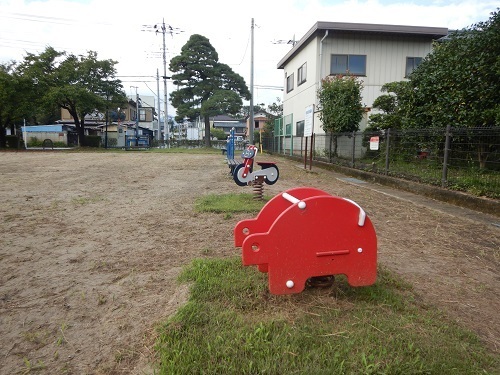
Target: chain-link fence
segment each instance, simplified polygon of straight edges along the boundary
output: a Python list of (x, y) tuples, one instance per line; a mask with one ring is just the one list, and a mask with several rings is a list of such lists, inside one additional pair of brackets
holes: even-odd
[(388, 130), (380, 132), (358, 132), (314, 135), (306, 138), (289, 135), (281, 135), (263, 140), (264, 149), (273, 153), (306, 158), (315, 161), (320, 161), (438, 186), (456, 190), (465, 191), (475, 194), (500, 199), (500, 127), (478, 128), (454, 128), (450, 126), (446, 128), (396, 130)]

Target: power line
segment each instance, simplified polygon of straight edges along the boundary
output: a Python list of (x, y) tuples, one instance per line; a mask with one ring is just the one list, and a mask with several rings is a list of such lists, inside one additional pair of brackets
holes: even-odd
[(262, 85), (254, 85), (254, 87), (256, 87), (260, 89), (277, 90), (283, 91), (284, 89), (284, 87), (280, 86)]
[(0, 17), (21, 20), (25, 21), (45, 23), (52, 24), (57, 24), (70, 25), (75, 24), (96, 25), (111, 26), (113, 27), (117, 25), (111, 23), (105, 22), (98, 22), (87, 19), (89, 18), (84, 18), (84, 20), (78, 19), (65, 18), (57, 17), (44, 16), (31, 14), (19, 13), (1, 13)]
[(297, 43), (299, 42), (295, 40), (295, 36), (294, 34), (293, 39), (287, 40), (275, 40), (271, 42), (274, 44), (291, 44), (293, 48)]

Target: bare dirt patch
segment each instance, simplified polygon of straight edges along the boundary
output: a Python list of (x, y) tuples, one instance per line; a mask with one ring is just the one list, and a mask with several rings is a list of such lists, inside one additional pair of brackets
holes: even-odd
[[(139, 152), (115, 153), (3, 152), (0, 158), (0, 374), (27, 373), (36, 369), (38, 374), (137, 374), (152, 373), (151, 363), (156, 324), (167, 319), (188, 297), (188, 288), (175, 282), (181, 268), (195, 258), (239, 255), (239, 249), (234, 248), (232, 231), (236, 222), (249, 216), (239, 214), (227, 220), (223, 215), (195, 213), (194, 202), (201, 195), (214, 193), (251, 192), (251, 188), (237, 186), (227, 173), (229, 169), (220, 155), (159, 154)], [(380, 262), (412, 283), (424, 301), (439, 307), (453, 319), (477, 332), (492, 352), (498, 353), (500, 346), (500, 229), (492, 225), (444, 212), (340, 180), (331, 172), (315, 169), (314, 173), (306, 172), (292, 161), (260, 155), (256, 159), (278, 161), (281, 179), (273, 186), (265, 185), (265, 194), (271, 196), (296, 186), (313, 186), (355, 201), (366, 210), (376, 228)]]

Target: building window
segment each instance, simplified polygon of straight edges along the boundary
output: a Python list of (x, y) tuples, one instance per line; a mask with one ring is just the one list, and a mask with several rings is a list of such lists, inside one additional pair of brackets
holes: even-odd
[(306, 82), (307, 70), (307, 63), (305, 63), (298, 69), (297, 74), (298, 72), (297, 83), (298, 86), (305, 82)]
[(330, 74), (336, 75), (343, 74), (348, 74), (360, 76), (366, 76), (366, 55), (337, 55), (333, 54), (335, 55), (331, 55), (331, 61)]
[(304, 120), (296, 123), (296, 136), (299, 137), (303, 137), (304, 135), (304, 125), (305, 121)]
[(415, 69), (419, 66), (422, 61), (422, 58), (420, 57), (407, 57), (406, 60), (406, 64), (405, 77), (409, 77), (409, 76), (413, 71)]
[(294, 88), (294, 75), (293, 73), (287, 77), (287, 93), (293, 90)]
[(144, 122), (145, 120), (146, 122), (146, 113), (145, 109), (139, 109), (139, 120)]

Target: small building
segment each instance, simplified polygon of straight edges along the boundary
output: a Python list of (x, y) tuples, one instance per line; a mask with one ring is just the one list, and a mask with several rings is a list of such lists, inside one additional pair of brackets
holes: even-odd
[(219, 129), (223, 130), (225, 134), (229, 135), (232, 128), (236, 129), (235, 130), (235, 136), (239, 136), (246, 137), (248, 133), (247, 132), (247, 121), (239, 119), (236, 119), (226, 115), (220, 115), (210, 118), (211, 128)]
[(431, 50), (434, 41), (446, 36), (448, 32), (448, 28), (375, 24), (348, 23), (336, 22), (317, 22), (311, 28), (278, 63), (277, 68), (284, 70), (283, 123), (282, 128), (287, 136), (298, 135), (303, 128), (307, 109), (314, 107), (313, 133), (319, 134), (324, 133), (319, 116), (317, 92), (321, 87), (322, 80), (328, 76), (349, 74), (360, 78), (363, 87), (362, 98), (366, 113), (359, 127), (362, 131), (366, 125), (374, 100), (382, 94), (381, 89), (384, 84), (405, 80)]
[(26, 146), (36, 140), (42, 142), (47, 139), (51, 140), (53, 144), (57, 142), (57, 143), (67, 145), (77, 145), (77, 136), (74, 131), (74, 127), (68, 125), (56, 124), (50, 125), (42, 125), (22, 126), (21, 129), (23, 135), (23, 139)]
[[(254, 124), (253, 128), (254, 132), (257, 131), (260, 133), (263, 131), (268, 120), (267, 114), (263, 112), (259, 112), (254, 114)], [(245, 129), (246, 134), (249, 134), (250, 118), (251, 117), (247, 117), (246, 126), (246, 131)]]

